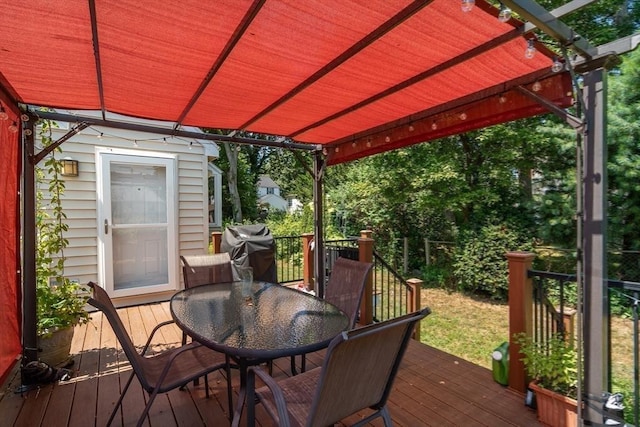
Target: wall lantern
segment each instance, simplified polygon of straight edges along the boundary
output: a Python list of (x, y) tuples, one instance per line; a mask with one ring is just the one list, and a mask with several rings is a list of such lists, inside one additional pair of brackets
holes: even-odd
[(61, 164), (62, 166), (61, 175), (67, 177), (77, 177), (79, 173), (78, 162), (79, 161), (68, 158), (66, 158), (61, 160)]

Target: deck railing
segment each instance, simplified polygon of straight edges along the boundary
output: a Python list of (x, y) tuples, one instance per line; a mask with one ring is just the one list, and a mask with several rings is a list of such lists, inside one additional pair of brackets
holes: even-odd
[[(638, 426), (640, 421), (640, 397), (639, 334), (638, 305), (640, 305), (640, 283), (607, 279), (608, 293), (609, 342), (607, 346), (609, 365), (609, 372), (607, 376), (609, 380), (608, 391), (621, 392), (626, 396), (625, 406), (626, 420)], [(573, 319), (576, 305), (576, 275), (530, 270), (526, 274), (533, 282), (532, 338), (537, 342), (544, 343), (554, 333), (562, 333), (566, 339), (573, 341), (576, 331)], [(624, 338), (628, 338), (630, 342), (622, 342), (618, 348), (612, 348), (611, 340), (612, 326), (612, 314), (632, 318), (631, 334), (624, 333)], [(630, 357), (632, 361), (632, 368), (621, 362), (622, 357)], [(616, 312), (612, 312), (614, 299)]]
[(275, 258), (278, 282), (283, 284), (295, 282), (299, 282), (303, 280), (303, 236), (280, 236), (274, 238), (275, 246)]

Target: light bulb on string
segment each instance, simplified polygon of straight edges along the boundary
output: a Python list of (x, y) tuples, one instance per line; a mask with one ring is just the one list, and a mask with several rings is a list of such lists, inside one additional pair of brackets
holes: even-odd
[(461, 112), (459, 116), (460, 120), (465, 120), (467, 119), (467, 115), (466, 112)]
[(431, 129), (434, 130), (436, 130), (438, 127), (437, 123), (434, 120), (431, 125)]
[(532, 90), (535, 92), (539, 92), (542, 88), (541, 82), (537, 81), (535, 82), (534, 82), (532, 86)]
[(466, 12), (470, 12), (473, 8), (475, 4), (475, 0), (462, 0), (461, 3), (461, 10), (466, 13)]
[(551, 68), (552, 72), (557, 73), (563, 70), (564, 69), (564, 65), (563, 63), (559, 61), (558, 57), (555, 57)]
[(9, 119), (7, 118), (9, 117), (7, 113), (1, 105), (0, 108), (0, 120), (4, 121)]
[(12, 133), (17, 133), (18, 131), (18, 127), (16, 122), (13, 122), (8, 128), (8, 130)]
[(137, 140), (134, 140), (133, 143), (133, 147), (138, 147), (138, 143)]
[(531, 59), (535, 56), (536, 50), (533, 39), (529, 39), (527, 47), (524, 55), (526, 59)]
[(192, 150), (193, 146), (193, 141), (191, 141), (190, 140), (188, 149), (191, 150)]
[(510, 8), (506, 6), (501, 3), (500, 6), (500, 11), (498, 15), (498, 19), (499, 21), (504, 23), (508, 22), (511, 18), (512, 16), (512, 12)]
[(507, 102), (507, 98), (506, 95), (502, 94), (501, 94), (498, 99), (500, 104), (505, 104)]

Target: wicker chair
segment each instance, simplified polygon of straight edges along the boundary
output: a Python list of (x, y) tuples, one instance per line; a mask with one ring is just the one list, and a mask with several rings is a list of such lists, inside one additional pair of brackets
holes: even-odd
[[(326, 286), (324, 298), (329, 302), (335, 305), (349, 317), (349, 329), (355, 327), (367, 277), (367, 276), (373, 265), (372, 264), (340, 257), (334, 263), (332, 271)], [(295, 363), (295, 357), (291, 357), (291, 370), (293, 375), (297, 374)], [(301, 372), (306, 371), (306, 357), (302, 354), (301, 367)]]
[[(141, 426), (157, 394), (166, 392), (181, 387), (202, 376), (219, 369), (225, 369), (227, 376), (227, 390), (230, 410), (229, 415), (233, 413), (232, 409), (230, 375), (228, 359), (222, 354), (196, 343), (192, 343), (176, 348), (168, 350), (153, 356), (144, 356), (156, 331), (163, 326), (174, 323), (171, 321), (162, 322), (153, 329), (141, 353), (137, 351), (107, 293), (97, 284), (91, 282), (87, 284), (92, 289), (92, 297), (88, 299), (89, 304), (102, 311), (108, 320), (132, 367), (132, 372), (114, 408), (108, 421), (107, 426), (111, 424), (134, 377), (138, 378), (143, 388), (150, 395), (144, 410), (138, 419), (137, 426)], [(209, 391), (207, 386), (206, 394), (209, 398)]]
[[(249, 375), (259, 377), (266, 385), (256, 390), (256, 396), (278, 426), (302, 425), (322, 427), (333, 424), (359, 411), (369, 408), (374, 411), (355, 425), (359, 426), (368, 424), (373, 419), (379, 416), (383, 418), (385, 426), (390, 427), (392, 423), (386, 404), (403, 355), (413, 332), (415, 323), (429, 314), (430, 310), (426, 308), (419, 311), (394, 319), (345, 332), (335, 338), (330, 344), (322, 367), (316, 368), (304, 373), (277, 381), (258, 367), (250, 368)], [(255, 377), (248, 380), (254, 381)]]

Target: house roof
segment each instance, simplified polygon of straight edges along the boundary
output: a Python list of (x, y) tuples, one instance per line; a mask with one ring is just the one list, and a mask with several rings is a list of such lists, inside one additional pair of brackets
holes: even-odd
[(279, 188), (279, 185), (268, 175), (260, 175), (258, 183), (258, 187), (271, 188)]
[[(212, 3), (191, 0), (174, 3), (103, 0), (45, 2), (26, 0), (5, 4), (0, 19), (0, 96), (4, 101), (59, 108), (98, 110), (143, 118), (169, 121), (183, 125), (222, 129), (232, 135), (240, 131), (273, 135), (282, 140), (325, 147), (329, 163), (338, 163), (382, 151), (544, 112), (546, 108), (521, 91), (536, 87), (537, 94), (560, 108), (572, 104), (571, 82), (567, 72), (552, 73), (554, 55), (530, 32), (536, 27), (513, 18), (500, 23), (497, 9), (484, 0), (476, 0), (474, 9), (463, 13), (458, 0), (388, 0), (303, 2), (291, 0), (220, 0)], [(528, 60), (524, 53), (531, 42), (538, 53)]]

